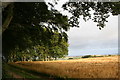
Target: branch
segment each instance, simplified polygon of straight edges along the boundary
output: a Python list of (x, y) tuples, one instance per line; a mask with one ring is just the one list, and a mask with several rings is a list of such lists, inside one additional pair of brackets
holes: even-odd
[(7, 29), (13, 17), (13, 4), (11, 4), (8, 6), (8, 10), (7, 17), (4, 22), (2, 26), (2, 33)]

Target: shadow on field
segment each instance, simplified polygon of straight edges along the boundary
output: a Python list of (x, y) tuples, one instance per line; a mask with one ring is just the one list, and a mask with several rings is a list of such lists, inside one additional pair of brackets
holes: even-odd
[(22, 71), (22, 70), (26, 72), (27, 73), (29, 73), (33, 75), (39, 76), (39, 78), (4, 78), (3, 76), (2, 80), (120, 80), (117, 78), (64, 78), (56, 76), (55, 76), (48, 74), (43, 73), (35, 71), (22, 68), (11, 64), (6, 64), (9, 66), (13, 68), (14, 69), (18, 69)]

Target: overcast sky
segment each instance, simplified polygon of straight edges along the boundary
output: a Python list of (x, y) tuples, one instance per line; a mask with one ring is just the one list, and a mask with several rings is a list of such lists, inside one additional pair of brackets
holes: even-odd
[(107, 20), (110, 22), (106, 23), (106, 27), (101, 30), (99, 30), (95, 23), (91, 21), (86, 22), (82, 21), (81, 20), (80, 26), (82, 27), (78, 28), (71, 28), (69, 32), (68, 30), (69, 42), (69, 56), (78, 55), (94, 54), (111, 54), (118, 53), (118, 17), (114, 17), (112, 16)]
[[(73, 56), (86, 55), (90, 55), (88, 54), (92, 55), (97, 54), (97, 55), (106, 54), (117, 54), (118, 52), (118, 16), (113, 16), (111, 15), (108, 19), (108, 23), (106, 23), (106, 27), (101, 30), (96, 26), (97, 24), (90, 20), (91, 21), (84, 22), (81, 18), (80, 22), (80, 26), (82, 27), (78, 28), (72, 28), (67, 32), (69, 37), (69, 56)], [(62, 12), (62, 13), (66, 15), (67, 14), (68, 14), (67, 12), (63, 12), (62, 7), (61, 9), (62, 4), (66, 1), (65, 0), (61, 0), (56, 7), (56, 9), (57, 9)]]

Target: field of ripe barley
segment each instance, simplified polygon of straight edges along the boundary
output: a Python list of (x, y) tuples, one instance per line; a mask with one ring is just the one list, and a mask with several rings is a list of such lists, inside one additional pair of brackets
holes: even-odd
[(27, 69), (48, 74), (66, 78), (118, 78), (118, 56), (114, 56), (110, 57), (106, 57), (90, 58), (80, 59), (72, 60), (50, 61), (40, 61), (26, 62), (22, 62), (10, 63), (12, 64), (16, 66), (17, 66)]

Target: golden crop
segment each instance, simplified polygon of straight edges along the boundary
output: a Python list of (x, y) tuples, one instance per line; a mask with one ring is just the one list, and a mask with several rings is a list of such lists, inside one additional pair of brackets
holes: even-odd
[(52, 61), (41, 61), (25, 62), (19, 62), (13, 63), (14, 65), (25, 68), (27, 69), (36, 71), (49, 74), (54, 75), (61, 77), (74, 78), (118, 78), (118, 56), (114, 56), (110, 57), (106, 57), (92, 58), (78, 59), (74, 60)]

